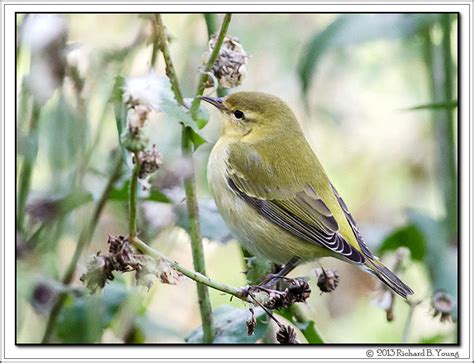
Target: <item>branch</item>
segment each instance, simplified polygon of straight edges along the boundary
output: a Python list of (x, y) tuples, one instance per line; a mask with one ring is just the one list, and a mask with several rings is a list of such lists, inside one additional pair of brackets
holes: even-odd
[[(115, 161), (114, 167), (100, 198), (97, 203), (93, 214), (87, 226), (85, 226), (80, 235), (78, 240), (74, 254), (62, 280), (63, 285), (69, 285), (72, 281), (79, 259), (84, 249), (92, 237), (103, 209), (116, 181), (119, 179), (122, 165), (122, 155), (118, 154)], [(57, 318), (63, 306), (68, 293), (66, 291), (60, 293), (51, 311), (44, 334), (42, 339), (42, 343), (48, 343), (54, 330)]]
[(162, 259), (165, 261), (174, 269), (190, 279), (214, 289), (233, 296), (247, 302), (252, 302), (244, 290), (228, 286), (220, 282), (214, 280), (200, 273), (182, 266), (177, 262), (167, 257), (157, 250), (149, 246), (138, 238), (134, 238), (129, 242), (142, 253), (157, 259)]

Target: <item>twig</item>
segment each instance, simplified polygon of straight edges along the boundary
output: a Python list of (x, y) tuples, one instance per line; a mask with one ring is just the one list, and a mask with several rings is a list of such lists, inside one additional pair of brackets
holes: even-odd
[(129, 238), (132, 239), (136, 237), (137, 233), (137, 190), (138, 178), (140, 170), (140, 162), (137, 152), (134, 155), (134, 166), (132, 174), (130, 181), (129, 198)]
[[(115, 183), (119, 178), (122, 165), (122, 157), (119, 153), (116, 158), (113, 170), (101, 196), (97, 203), (93, 214), (87, 226), (85, 226), (80, 235), (78, 240), (74, 254), (62, 280), (63, 285), (69, 285), (72, 281), (76, 267), (82, 252), (92, 237), (101, 214)], [(67, 296), (67, 291), (60, 293), (51, 311), (43, 338), (41, 343), (48, 343), (53, 332), (58, 315), (60, 312)]]
[(149, 246), (138, 238), (130, 240), (133, 246), (143, 253), (151, 257), (158, 259), (162, 259), (165, 261), (174, 269), (190, 279), (219, 291), (232, 295), (246, 302), (252, 302), (245, 290), (228, 286), (220, 282), (214, 280), (200, 273), (187, 268), (181, 265), (177, 262), (167, 257), (157, 250)]
[(193, 119), (197, 120), (199, 115), (199, 107), (201, 101), (199, 97), (203, 95), (205, 89), (205, 85), (208, 78), (209, 77), (207, 73), (211, 70), (218, 55), (228, 29), (231, 19), (231, 14), (226, 14), (224, 18), (217, 38), (216, 43), (207, 63), (202, 71), (199, 78), (198, 83), (197, 89), (191, 107), (191, 114)]

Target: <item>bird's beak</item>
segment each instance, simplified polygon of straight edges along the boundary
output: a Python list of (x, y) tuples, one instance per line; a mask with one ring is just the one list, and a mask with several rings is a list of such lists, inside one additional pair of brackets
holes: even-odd
[(223, 103), (224, 102), (224, 98), (220, 97), (212, 98), (214, 97), (201, 96), (200, 99), (214, 106), (218, 109), (222, 111), (227, 110)]

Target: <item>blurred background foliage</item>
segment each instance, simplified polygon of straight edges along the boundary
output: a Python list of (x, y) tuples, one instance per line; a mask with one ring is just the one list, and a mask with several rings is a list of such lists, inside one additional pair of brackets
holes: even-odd
[[(393, 321), (386, 320), (387, 301), (381, 303), (379, 287), (372, 277), (347, 264), (328, 258), (320, 260), (325, 268), (337, 268), (342, 280), (338, 288), (330, 294), (319, 295), (313, 270), (320, 265), (315, 262), (298, 267), (291, 276), (311, 276), (312, 295), (303, 308), (328, 343), (456, 343), (457, 322), (441, 322), (433, 316), (432, 295), (441, 289), (450, 295), (453, 317), (456, 321), (458, 237), (457, 194), (457, 14), (235, 14), (227, 34), (238, 37), (250, 57), (245, 81), (237, 89), (269, 92), (283, 98), (295, 112), (309, 140), (333, 182), (348, 204), (370, 248), (393, 267), (399, 246), (408, 247), (410, 254), (399, 273), (415, 292), (411, 305), (397, 298), (393, 308)], [(116, 77), (142, 76), (149, 71), (153, 46), (149, 19), (146, 14), (68, 14), (51, 19), (50, 32), (59, 34), (55, 43), (42, 51), (27, 24), (29, 15), (19, 14), (17, 45), (17, 343), (36, 343), (42, 340), (48, 317), (58, 298), (63, 300), (50, 341), (62, 343), (128, 342), (141, 343), (200, 342), (200, 318), (194, 281), (184, 279), (176, 286), (155, 283), (148, 292), (126, 274), (118, 275), (102, 292), (90, 295), (79, 280), (90, 255), (107, 250), (107, 234), (127, 234), (128, 168), (121, 164), (112, 94)], [(161, 153), (164, 164), (151, 181), (151, 192), (142, 192), (139, 224), (140, 238), (188, 267), (192, 265), (181, 179), (189, 172), (189, 162), (180, 156), (181, 126), (174, 116), (158, 112), (147, 126), (147, 134)], [(207, 141), (195, 152), (199, 202), (208, 275), (231, 286), (245, 286), (245, 263), (239, 245), (228, 232), (211, 199), (206, 179), (206, 161), (219, 132), (219, 121), (215, 110), (209, 110), (210, 121), (201, 131)], [(171, 51), (185, 98), (193, 95), (203, 52), (207, 49), (208, 30), (219, 25), (223, 15), (163, 14)], [(253, 337), (247, 337), (245, 321), (250, 315), (243, 302), (211, 289), (211, 301), (221, 333), (216, 342), (270, 342), (265, 316), (257, 313), (258, 327)], [(158, 74), (165, 74), (164, 63), (159, 56), (153, 65)], [(301, 341), (311, 340), (311, 334), (299, 335)]]

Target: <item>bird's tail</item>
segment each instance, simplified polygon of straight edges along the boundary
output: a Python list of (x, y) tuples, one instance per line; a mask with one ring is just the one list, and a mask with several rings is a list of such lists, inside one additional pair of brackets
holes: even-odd
[(384, 265), (378, 260), (372, 259), (367, 258), (365, 264), (369, 271), (376, 276), (386, 285), (399, 295), (406, 299), (408, 294), (409, 295), (413, 294), (413, 290), (403, 282), (391, 271)]

